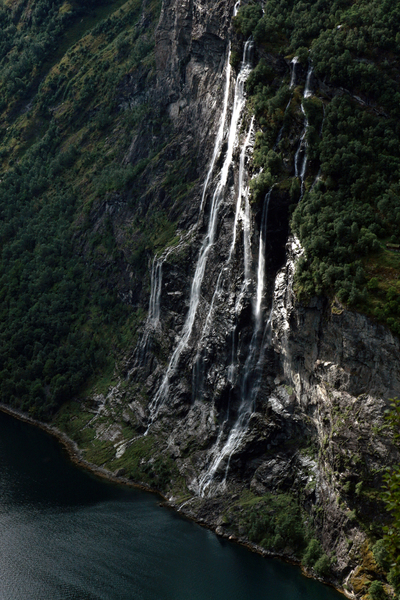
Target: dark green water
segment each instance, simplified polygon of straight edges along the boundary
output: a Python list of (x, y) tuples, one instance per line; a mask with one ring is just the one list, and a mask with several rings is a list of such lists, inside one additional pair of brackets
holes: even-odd
[(327, 587), (302, 577), (299, 569), (273, 559), (267, 560), (225, 540), (168, 510), (158, 506), (159, 498), (154, 495), (105, 483), (77, 468), (69, 462), (57, 440), (0, 412), (0, 600), (338, 600), (344, 597)]

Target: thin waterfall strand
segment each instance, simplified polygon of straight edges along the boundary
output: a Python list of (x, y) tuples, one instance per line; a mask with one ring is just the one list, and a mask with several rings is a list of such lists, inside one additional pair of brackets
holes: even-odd
[[(304, 194), (304, 183), (308, 159), (307, 152), (307, 142), (306, 137), (309, 125), (306, 113), (302, 102), (301, 109), (304, 116), (304, 127), (295, 156), (294, 164), (295, 168), (295, 176), (300, 179), (301, 188), (300, 201)], [(305, 99), (311, 96), (312, 92), (310, 88), (310, 81), (313, 69), (311, 63), (309, 65), (303, 97)]]
[(290, 88), (293, 88), (295, 84), (296, 80), (296, 66), (298, 62), (298, 58), (296, 55), (292, 60), (291, 62), (292, 66), (292, 72), (291, 77)]
[(236, 245), (237, 227), (242, 207), (242, 199), (245, 194), (248, 193), (248, 189), (243, 184), (244, 180), (245, 164), (246, 153), (253, 133), (254, 115), (251, 120), (249, 130), (242, 148), (240, 156), (239, 165), (238, 188), (238, 194), (236, 206), (234, 226), (231, 246), (228, 259), (228, 263), (231, 261), (233, 252)]
[(215, 165), (216, 160), (220, 153), (224, 136), (229, 98), (231, 73), (230, 57), (231, 53), (229, 41), (228, 53), (228, 57), (226, 69), (225, 87), (222, 113), (220, 119), (220, 123), (214, 145), (213, 153), (204, 184), (203, 189), (199, 213), (200, 219), (203, 212), (206, 196), (211, 178)]
[(151, 322), (154, 328), (158, 325), (160, 317), (160, 302), (162, 282), (162, 266), (165, 258), (160, 258), (154, 257), (152, 265), (151, 276), (151, 291), (149, 304), (148, 317), (149, 322)]
[(310, 62), (309, 65), (307, 74), (303, 98), (308, 98), (312, 96), (312, 91), (310, 86), (311, 78), (313, 72), (313, 68)]
[(265, 276), (265, 247), (266, 229), (270, 199), (273, 187), (271, 188), (265, 197), (260, 230), (259, 245), (258, 271), (257, 274), (257, 287), (256, 300), (255, 315), (256, 321), (260, 319), (261, 313), (261, 304), (262, 302), (265, 284), (264, 280)]

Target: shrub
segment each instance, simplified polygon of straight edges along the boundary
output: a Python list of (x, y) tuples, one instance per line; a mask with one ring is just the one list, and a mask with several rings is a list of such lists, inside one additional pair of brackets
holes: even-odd
[(331, 568), (331, 562), (327, 555), (323, 554), (317, 561), (314, 566), (314, 570), (319, 576), (323, 576), (325, 577), (329, 575)]
[(376, 542), (372, 548), (372, 553), (376, 562), (378, 566), (385, 570), (385, 571), (389, 569), (390, 565), (388, 552), (385, 543), (383, 539), (381, 539)]
[(303, 563), (308, 567), (312, 567), (322, 555), (322, 548), (320, 542), (314, 538), (310, 540), (310, 541), (304, 553), (303, 558)]
[(388, 581), (393, 587), (398, 597), (399, 595), (400, 597), (400, 568), (395, 566), (390, 569), (390, 570), (387, 577)]
[(368, 591), (368, 597), (372, 600), (385, 600), (387, 599), (387, 595), (384, 589), (383, 585), (380, 581), (375, 580), (371, 584)]

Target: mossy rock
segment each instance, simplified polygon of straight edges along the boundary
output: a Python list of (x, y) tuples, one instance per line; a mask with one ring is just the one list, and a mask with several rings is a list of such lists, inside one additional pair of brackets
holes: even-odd
[(380, 569), (375, 559), (371, 548), (368, 542), (364, 542), (364, 543), (361, 547), (362, 566), (363, 570), (369, 573), (374, 575), (378, 573)]
[(355, 569), (354, 573), (349, 580), (349, 584), (352, 588), (355, 593), (359, 595), (366, 593), (372, 580), (367, 575), (361, 566), (360, 566)]

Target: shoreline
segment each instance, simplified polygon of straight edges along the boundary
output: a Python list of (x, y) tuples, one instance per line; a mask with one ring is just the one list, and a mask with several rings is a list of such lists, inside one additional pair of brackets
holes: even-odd
[(0, 411), (19, 420), (32, 425), (42, 430), (58, 439), (67, 452), (69, 459), (77, 466), (113, 483), (122, 484), (159, 495), (162, 500), (167, 503), (168, 499), (163, 496), (159, 491), (143, 483), (134, 482), (122, 476), (118, 476), (109, 470), (90, 462), (83, 458), (82, 452), (77, 443), (56, 427), (42, 422), (19, 410), (0, 403)]
[(109, 470), (90, 462), (83, 458), (82, 452), (77, 443), (56, 427), (42, 422), (19, 410), (4, 404), (0, 402), (0, 411), (10, 416), (34, 426), (42, 430), (56, 438), (62, 445), (65, 449), (71, 462), (77, 466), (86, 470), (112, 483), (125, 485), (151, 493), (156, 494), (163, 500), (159, 505), (172, 509), (181, 516), (200, 525), (208, 529), (218, 536), (245, 547), (250, 551), (258, 554), (265, 558), (276, 558), (293, 565), (301, 568), (302, 575), (310, 579), (313, 579), (323, 584), (333, 588), (339, 593), (351, 600), (356, 600), (357, 596), (322, 579), (312, 575), (302, 566), (300, 561), (291, 557), (269, 551), (245, 539), (240, 539), (235, 536), (217, 532), (214, 527), (203, 520), (201, 521), (179, 510), (179, 507), (170, 501), (159, 491), (143, 483), (134, 482), (127, 478), (122, 476), (118, 476)]

